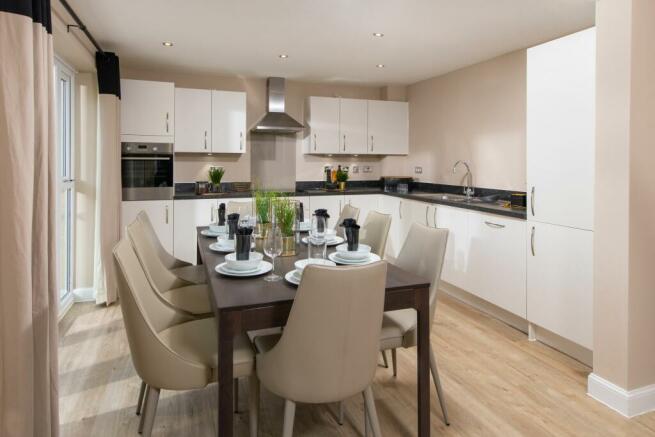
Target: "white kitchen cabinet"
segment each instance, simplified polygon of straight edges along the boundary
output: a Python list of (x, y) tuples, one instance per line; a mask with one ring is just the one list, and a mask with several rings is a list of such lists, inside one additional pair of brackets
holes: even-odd
[(595, 30), (592, 28), (528, 49), (527, 58), (527, 154), (528, 216), (531, 220), (589, 230), (593, 230), (593, 218), (595, 142)]
[(391, 215), (392, 219), (387, 242), (385, 256), (391, 259), (396, 259), (404, 241), (403, 236), (402, 211), (402, 199), (400, 198), (387, 195), (382, 195), (380, 201), (380, 206), (381, 212)]
[(526, 222), (522, 220), (469, 211), (468, 216), (468, 266), (467, 291), (522, 318), (526, 318), (526, 259), (525, 248)]
[(246, 93), (234, 91), (221, 91), (213, 90), (211, 101), (211, 153), (246, 153)]
[(527, 261), (527, 318), (531, 322), (587, 348), (592, 350), (593, 340), (593, 232), (566, 227), (534, 222), (530, 222), (526, 233)]
[(175, 88), (175, 152), (202, 152), (207, 153), (212, 151), (212, 90)]
[(326, 209), (330, 217), (328, 221), (328, 228), (335, 228), (343, 206), (345, 202), (343, 195), (320, 195), (318, 196), (311, 196), (311, 210), (309, 216), (311, 217), (316, 209)]
[(442, 273), (443, 280), (464, 290), (470, 290), (471, 281), (470, 276), (469, 256), (470, 250), (470, 242), (468, 222), (468, 218), (469, 210), (439, 205), (437, 208), (437, 227), (449, 229), (449, 234), (445, 258)]
[(358, 224), (363, 225), (370, 210), (371, 211), (376, 211), (380, 212), (380, 205), (379, 207), (380, 195), (345, 195), (345, 203), (357, 208), (359, 208), (360, 211), (358, 220)]
[(307, 98), (305, 104), (305, 121), (306, 125), (305, 136), (305, 153), (326, 154), (334, 154), (339, 153), (339, 98), (325, 97), (312, 97)]
[(368, 154), (391, 155), (399, 155), (408, 154), (409, 150), (409, 121), (408, 102), (403, 102), (368, 100), (368, 116), (367, 120), (368, 138)]
[(304, 214), (304, 221), (305, 221), (309, 222), (311, 218), (312, 212), (310, 202), (310, 197), (308, 196), (296, 196), (292, 198), (294, 199), (294, 200), (303, 204)]
[(156, 234), (164, 248), (173, 255), (174, 247), (173, 243), (174, 227), (174, 205), (172, 200), (153, 200), (151, 201), (123, 201), (121, 205), (121, 234), (124, 238), (126, 227), (133, 222), (141, 211), (145, 211), (149, 218), (152, 224)]
[(121, 79), (121, 124), (120, 128), (121, 136), (121, 141), (160, 142), (172, 143), (174, 139), (174, 128), (175, 124), (174, 111), (175, 92), (173, 83), (125, 79)]
[(339, 99), (339, 154), (367, 154), (367, 104), (366, 100), (356, 99), (342, 99)]
[(213, 199), (185, 199), (183, 200), (174, 200), (174, 257), (196, 265), (197, 257), (197, 232), (196, 227), (209, 225), (212, 220), (212, 205), (217, 207), (220, 202), (225, 202), (225, 200)]

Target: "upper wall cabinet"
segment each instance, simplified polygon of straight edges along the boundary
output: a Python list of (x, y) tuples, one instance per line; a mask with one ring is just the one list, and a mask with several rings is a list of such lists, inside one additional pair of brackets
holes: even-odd
[(220, 91), (212, 90), (212, 96), (211, 115), (212, 139), (211, 141), (212, 153), (246, 153), (246, 92), (224, 91)]
[(212, 90), (175, 88), (175, 152), (212, 152)]
[(344, 154), (363, 154), (367, 153), (367, 103), (365, 100), (353, 99), (339, 99), (339, 153)]
[(173, 142), (175, 121), (174, 116), (175, 89), (173, 83), (136, 80), (121, 79), (121, 141)]
[(340, 145), (339, 138), (339, 99), (328, 97), (308, 97), (305, 106), (305, 119), (307, 127), (305, 142), (305, 153), (328, 154), (338, 153)]
[(368, 100), (368, 154), (390, 155), (397, 154), (397, 155), (408, 154), (409, 150), (409, 133), (408, 102), (403, 102), (384, 101)]

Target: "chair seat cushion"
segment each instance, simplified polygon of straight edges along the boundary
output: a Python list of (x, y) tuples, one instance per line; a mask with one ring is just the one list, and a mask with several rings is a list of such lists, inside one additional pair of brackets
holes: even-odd
[[(211, 369), (217, 369), (218, 364), (217, 341), (217, 328), (215, 318), (207, 318), (188, 322), (165, 329), (159, 333), (160, 339), (170, 348), (187, 360), (200, 363)], [(235, 337), (234, 342), (233, 365), (233, 373), (236, 378), (250, 375), (254, 369), (254, 353), (251, 345), (246, 335), (242, 334)], [(216, 374), (214, 370), (214, 379), (216, 379)]]
[(411, 309), (402, 309), (404, 310), (388, 311), (384, 313), (380, 341), (380, 349), (383, 350), (401, 347), (409, 347), (413, 346), (412, 342), (414, 337), (413, 332), (415, 331), (417, 319), (415, 310)]
[(172, 289), (161, 294), (163, 298), (172, 305), (178, 308), (194, 315), (201, 315), (210, 314), (212, 310), (210, 304), (208, 287), (205, 283), (200, 285), (193, 285)]
[(201, 265), (189, 265), (181, 267), (172, 269), (171, 272), (176, 276), (180, 278), (193, 284), (207, 284), (207, 278), (205, 266)]

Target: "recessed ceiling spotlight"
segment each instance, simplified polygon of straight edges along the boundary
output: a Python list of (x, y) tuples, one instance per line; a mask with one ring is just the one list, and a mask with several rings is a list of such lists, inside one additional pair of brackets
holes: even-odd
[(166, 41), (162, 43), (165, 47), (171, 47), (175, 44), (172, 42)]
[(382, 37), (385, 35), (382, 33), (376, 32), (372, 34), (374, 35), (372, 36), (377, 37)]
[(279, 58), (283, 59), (287, 59), (289, 56), (286, 54), (281, 54), (280, 53)]
[(383, 64), (377, 64), (376, 67), (379, 68), (385, 68), (385, 65)]

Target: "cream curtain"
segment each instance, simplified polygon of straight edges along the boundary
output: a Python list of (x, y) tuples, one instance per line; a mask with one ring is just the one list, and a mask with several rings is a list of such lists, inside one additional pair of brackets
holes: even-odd
[(98, 105), (98, 141), (96, 173), (96, 186), (94, 276), (94, 288), (96, 292), (96, 302), (110, 304), (117, 300), (117, 287), (112, 252), (113, 248), (118, 242), (120, 238), (121, 184), (120, 113), (120, 82), (118, 58), (112, 52), (96, 53), (96, 66), (98, 73), (99, 100)]
[(56, 148), (55, 144), (53, 54), (49, 0), (0, 0), (0, 437), (57, 436), (59, 432), (58, 411), (57, 321), (58, 303), (55, 250), (56, 168)]

